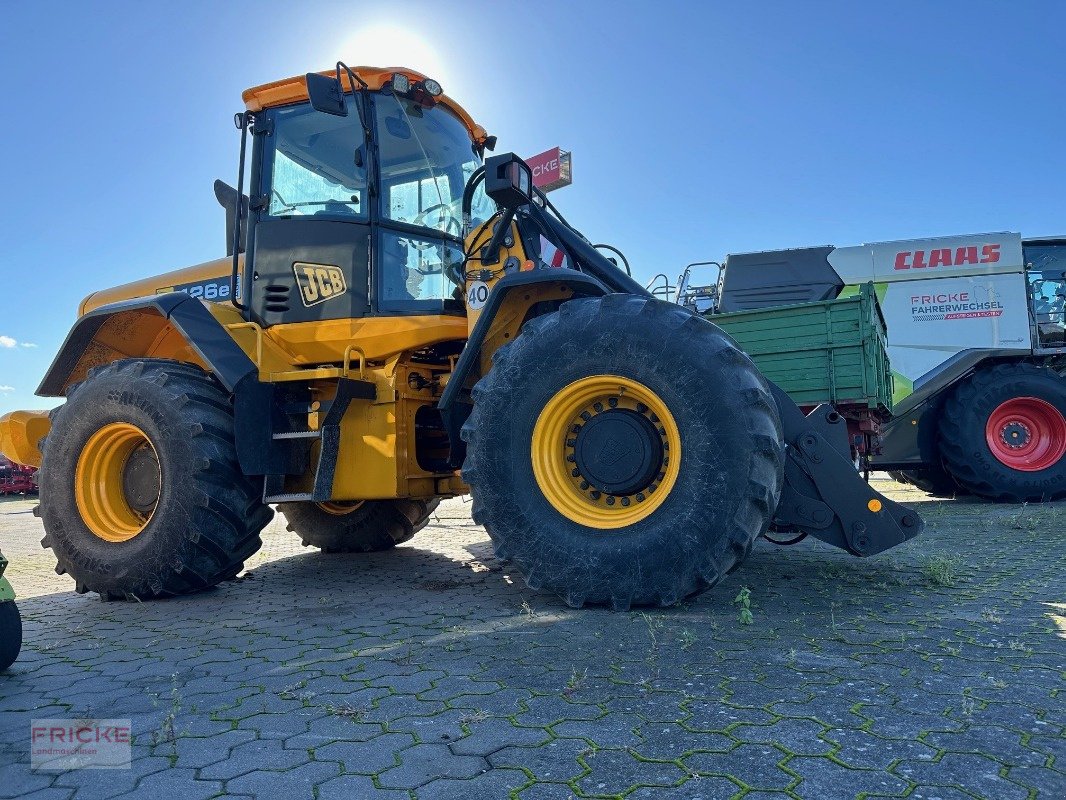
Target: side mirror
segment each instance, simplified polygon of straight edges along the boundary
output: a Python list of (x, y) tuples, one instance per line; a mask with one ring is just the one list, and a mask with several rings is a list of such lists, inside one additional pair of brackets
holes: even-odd
[(533, 184), (531, 168), (519, 157), (514, 152), (488, 158), (485, 165), (485, 192), (501, 208), (515, 208), (532, 202)]
[(306, 82), (310, 103), (315, 110), (337, 116), (347, 116), (348, 114), (343, 87), (337, 78), (309, 72), (306, 76)]
[[(226, 217), (226, 244), (227, 256), (233, 256), (234, 228), (238, 223), (237, 218), (237, 190), (221, 180), (215, 180), (214, 185), (214, 193), (220, 205), (225, 209)], [(245, 252), (246, 227), (248, 215), (249, 198), (242, 194), (240, 200), (240, 252)]]

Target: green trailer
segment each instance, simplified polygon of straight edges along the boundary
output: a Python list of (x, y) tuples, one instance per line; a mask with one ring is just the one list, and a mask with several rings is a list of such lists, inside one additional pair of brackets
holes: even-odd
[(832, 403), (848, 421), (857, 458), (876, 451), (879, 425), (891, 415), (893, 380), (886, 348), (886, 325), (871, 282), (860, 287), (858, 293), (847, 298), (726, 313), (708, 313), (708, 318), (728, 333), (753, 360), (761, 372), (785, 391), (797, 405), (807, 410), (823, 403)]

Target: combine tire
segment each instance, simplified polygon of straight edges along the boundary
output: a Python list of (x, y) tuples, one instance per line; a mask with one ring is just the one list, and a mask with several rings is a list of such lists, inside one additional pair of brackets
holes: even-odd
[(327, 503), (299, 502), (279, 504), (278, 509), (286, 517), (288, 530), (297, 534), (305, 546), (314, 546), (326, 553), (374, 552), (387, 550), (409, 540), (427, 524), (440, 500), (435, 498), (428, 500), (412, 500), (408, 499), (369, 501), (358, 503)]
[(1050, 369), (1028, 364), (1003, 364), (977, 373), (960, 385), (945, 404), (939, 428), (939, 444), (946, 468), (961, 485), (975, 494), (997, 500), (1013, 502), (1036, 502), (1066, 498), (1066, 380)]
[(496, 352), (492, 369), (474, 388), (474, 408), (461, 433), (468, 446), (463, 474), (472, 489), (474, 521), (485, 526), (500, 558), (513, 561), (531, 588), (555, 591), (571, 606), (606, 604), (621, 611), (633, 605), (672, 605), (715, 584), (744, 560), (754, 542), (766, 529), (781, 494), (783, 449), (779, 415), (766, 383), (749, 358), (717, 327), (677, 305), (616, 293), (600, 298), (576, 299), (527, 323), (519, 336)]
[(0, 671), (6, 670), (17, 658), (21, 649), (23, 631), (21, 617), (14, 601), (9, 600), (0, 602)]
[(261, 547), (260, 533), (273, 514), (261, 501), (259, 491), (240, 471), (235, 450), (232, 408), (226, 391), (203, 369), (184, 363), (160, 360), (124, 360), (99, 368), (69, 392), (66, 403), (56, 410), (43, 449), (40, 514), (46, 533), (42, 544), (53, 549), (58, 561), (57, 572), (71, 574), (79, 592), (97, 591), (103, 599), (144, 599), (195, 592), (237, 575), (246, 559)]
[(928, 467), (921, 469), (889, 472), (890, 476), (897, 481), (914, 487), (934, 497), (951, 498), (968, 494), (970, 493), (958, 484), (942, 467)]

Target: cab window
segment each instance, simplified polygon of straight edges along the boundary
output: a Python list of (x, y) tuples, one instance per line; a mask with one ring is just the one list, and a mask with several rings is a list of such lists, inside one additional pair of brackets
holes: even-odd
[(276, 217), (305, 216), (328, 216), (365, 219), (368, 213), (366, 200), (367, 176), (362, 129), (355, 114), (342, 118), (318, 112), (306, 105), (277, 109), (274, 120), (273, 147), (271, 151), (269, 215)]

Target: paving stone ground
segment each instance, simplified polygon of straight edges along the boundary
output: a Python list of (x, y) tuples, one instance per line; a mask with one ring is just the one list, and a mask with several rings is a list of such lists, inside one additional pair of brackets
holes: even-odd
[[(56, 575), (29, 500), (0, 501), (0, 546), (9, 559), (27, 635), (21, 659), (0, 680), (0, 798), (214, 797), (224, 795), (265, 798), (546, 799), (577, 797), (655, 799), (907, 797), (912, 798), (1066, 798), (1066, 504), (1015, 506), (929, 499), (884, 480), (880, 488), (919, 507), (930, 526), (922, 538), (865, 562), (811, 540), (787, 549), (760, 542), (743, 568), (714, 590), (673, 609), (625, 613), (570, 609), (551, 595), (530, 591), (510, 568), (494, 559), (487, 537), (460, 500), (441, 504), (437, 519), (411, 542), (387, 554), (330, 556), (306, 549), (276, 519), (243, 577), (197, 596), (147, 603), (101, 603), (92, 595), (76, 595), (70, 578)], [(134, 732), (132, 769), (34, 772), (28, 762), (30, 721), (37, 717), (130, 717)], [(754, 623), (742, 626), (733, 599), (742, 587), (750, 587)]]

